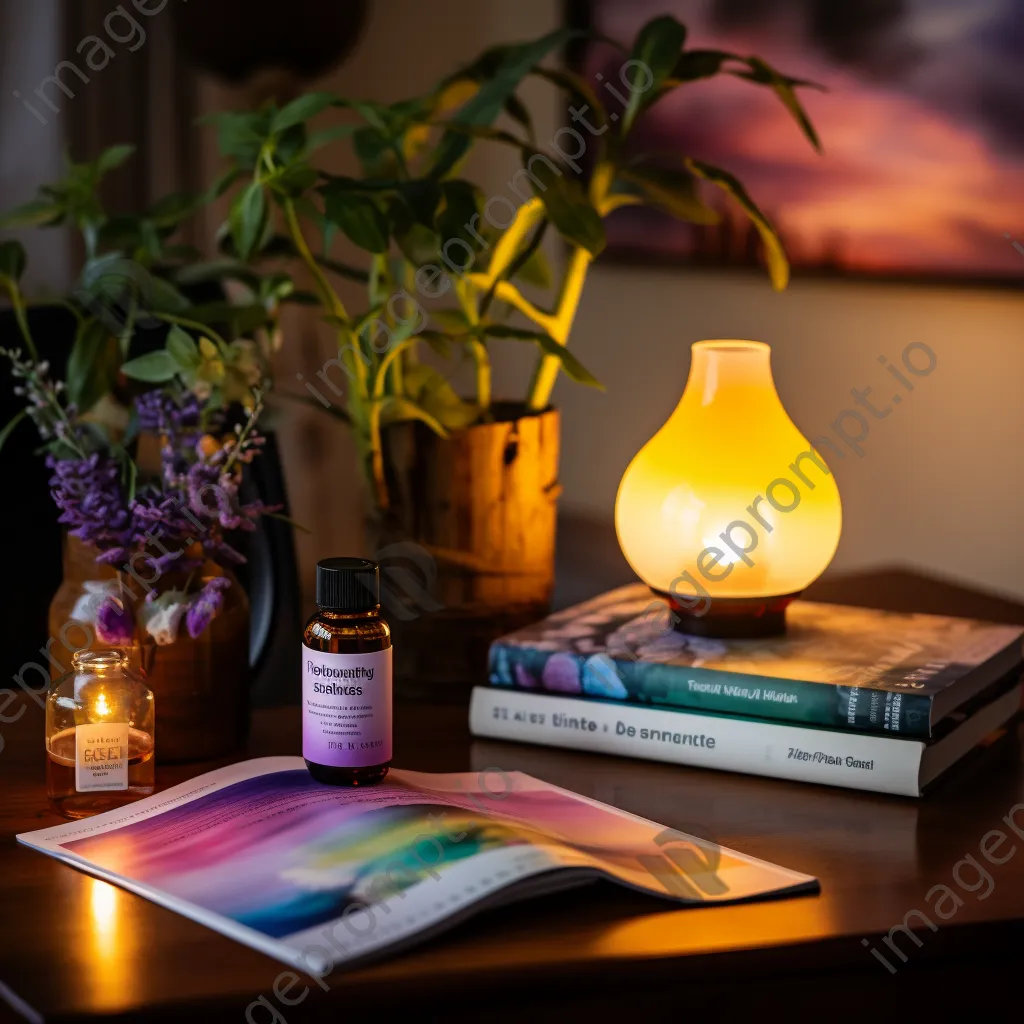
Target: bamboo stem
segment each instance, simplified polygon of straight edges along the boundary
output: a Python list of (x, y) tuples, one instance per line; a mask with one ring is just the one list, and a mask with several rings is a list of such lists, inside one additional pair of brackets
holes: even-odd
[[(590, 264), (593, 258), (587, 250), (577, 247), (573, 252), (565, 277), (556, 313), (548, 333), (561, 345), (567, 345)], [(548, 407), (561, 363), (556, 357), (545, 354), (538, 361), (528, 394), (527, 408), (535, 413)]]
[[(564, 346), (568, 342), (588, 272), (593, 256), (581, 247), (576, 247), (573, 251), (566, 273), (552, 323), (548, 332), (555, 341)], [(541, 356), (536, 366), (528, 394), (527, 408), (535, 413), (548, 407), (560, 367), (560, 362), (556, 357), (546, 354)], [(614, 179), (614, 168), (602, 160), (595, 169), (589, 186), (589, 198), (595, 209), (603, 215), (610, 203), (609, 190)]]

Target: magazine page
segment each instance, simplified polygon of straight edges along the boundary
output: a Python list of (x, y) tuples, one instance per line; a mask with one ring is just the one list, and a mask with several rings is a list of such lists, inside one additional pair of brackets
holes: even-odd
[(18, 836), (20, 841), (139, 894), (315, 975), (436, 931), (515, 886), (521, 897), (602, 874), (660, 896), (690, 901), (731, 901), (817, 889), (814, 879), (707, 844), (521, 774), (493, 770), (442, 776), (393, 770), (385, 782), (369, 788), (347, 789), (316, 783), (298, 756), (257, 759), (221, 769), (134, 804), (93, 818)]

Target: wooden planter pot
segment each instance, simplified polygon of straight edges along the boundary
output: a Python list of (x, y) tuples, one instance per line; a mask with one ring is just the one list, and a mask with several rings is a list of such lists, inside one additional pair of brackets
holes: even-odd
[[(249, 721), (249, 601), (242, 587), (233, 576), (210, 563), (203, 569), (206, 575), (227, 575), (233, 582), (224, 592), (224, 606), (205, 631), (193, 641), (182, 623), (177, 642), (160, 648), (154, 643), (137, 643), (130, 651), (132, 667), (143, 675), (154, 693), (156, 714), (156, 757), (158, 763), (186, 762), (216, 758), (236, 751), (245, 743)], [(96, 649), (108, 647), (95, 636), (93, 626), (78, 622), (72, 615), (76, 605), (87, 593), (86, 582), (116, 579), (114, 568), (95, 563), (96, 551), (72, 536), (67, 538), (64, 550), (63, 582), (51, 602), (48, 621), (51, 643), (51, 674), (55, 679), (71, 666), (71, 652), (84, 644)], [(144, 598), (141, 585), (128, 579), (132, 590)], [(174, 583), (168, 575), (166, 586)]]
[(558, 492), (559, 416), (553, 409), (531, 416), (511, 404), (495, 406), (495, 422), (476, 425), (444, 440), (419, 422), (397, 424), (385, 430), (383, 447), (390, 502), (389, 512), (371, 525), (382, 573), (382, 603), (394, 633), (396, 688), (405, 696), (439, 702), (465, 702), (471, 687), (486, 681), (487, 649), (496, 637), (543, 617), (548, 612), (554, 583), (554, 555)]

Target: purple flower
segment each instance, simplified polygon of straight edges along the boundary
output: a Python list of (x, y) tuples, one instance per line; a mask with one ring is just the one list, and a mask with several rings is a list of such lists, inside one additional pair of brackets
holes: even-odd
[(155, 389), (138, 396), (135, 401), (141, 429), (174, 436), (190, 433), (195, 434), (199, 432), (202, 408), (196, 395), (189, 391), (183, 391), (176, 395), (162, 389)]
[(186, 625), (190, 636), (195, 639), (205, 631), (212, 620), (221, 609), (224, 601), (223, 591), (232, 584), (226, 577), (215, 577), (208, 580), (203, 589), (193, 600), (188, 609), (186, 617)]
[(131, 644), (134, 638), (135, 625), (133, 615), (126, 604), (112, 597), (107, 597), (98, 610), (95, 623), (97, 636), (102, 642), (113, 645), (120, 646)]
[(50, 480), (51, 494), (61, 513), (58, 521), (68, 526), (70, 534), (103, 550), (113, 548), (122, 549), (132, 544), (131, 517), (127, 508), (121, 484), (121, 468), (116, 461), (97, 452), (84, 459), (59, 459), (52, 455), (47, 457), (46, 464), (54, 473)]

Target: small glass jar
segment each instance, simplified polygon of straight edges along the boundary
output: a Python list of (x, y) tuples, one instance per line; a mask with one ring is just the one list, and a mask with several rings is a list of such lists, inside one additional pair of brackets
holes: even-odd
[(78, 651), (73, 657), (71, 670), (53, 683), (48, 691), (46, 714), (47, 787), (50, 804), (63, 816), (76, 819), (111, 810), (154, 793), (155, 746), (154, 741), (155, 716), (153, 692), (130, 670), (127, 652), (120, 649)]

